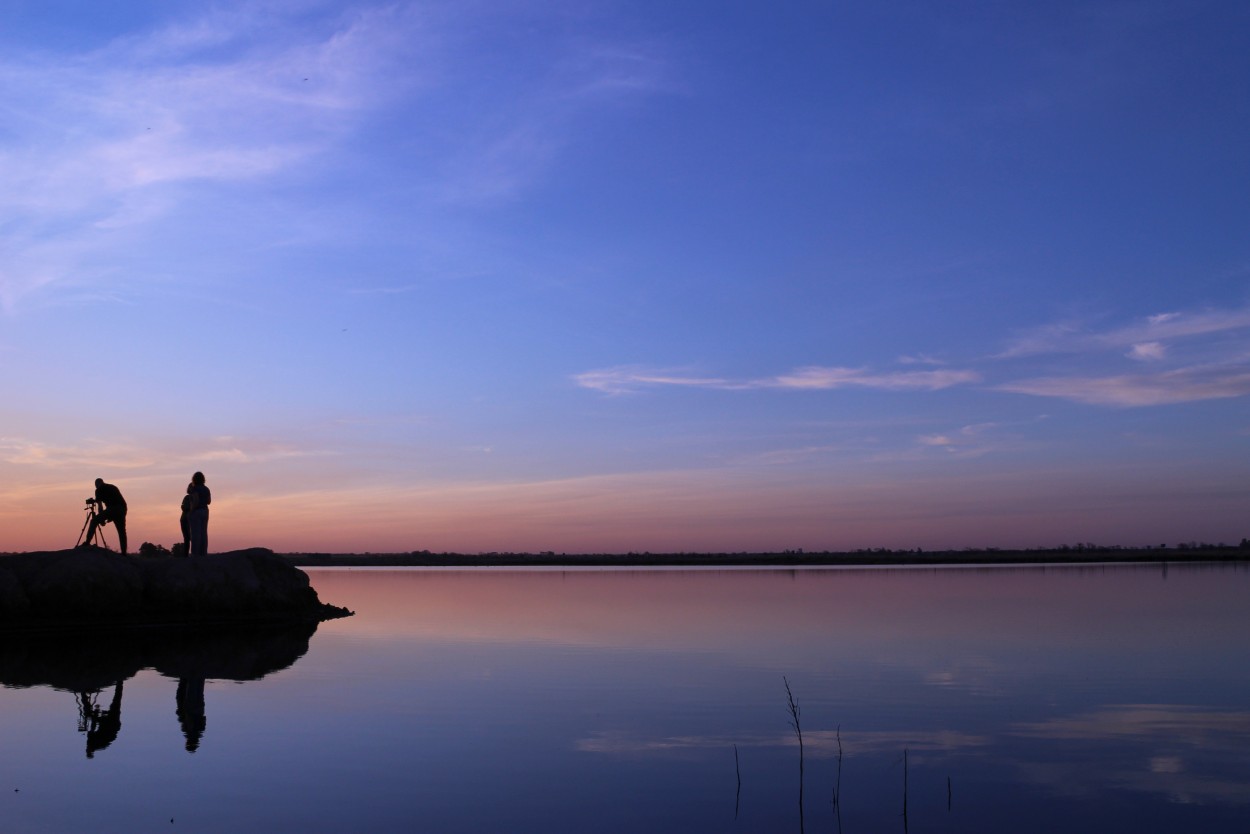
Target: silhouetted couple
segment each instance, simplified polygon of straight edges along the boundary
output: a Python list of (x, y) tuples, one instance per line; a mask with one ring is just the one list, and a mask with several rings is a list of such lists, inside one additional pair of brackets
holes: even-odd
[(98, 478), (95, 481), (95, 501), (98, 506), (90, 521), (85, 541), (89, 544), (93, 541), (98, 526), (111, 522), (115, 525), (121, 553), (127, 553), (127, 544), (126, 521), (127, 506), (119, 488)]
[(202, 472), (197, 471), (188, 485), (186, 494), (182, 501), (181, 526), (183, 536), (184, 552), (192, 556), (207, 556), (207, 529), (211, 499), (211, 493), (205, 482), (205, 477)]

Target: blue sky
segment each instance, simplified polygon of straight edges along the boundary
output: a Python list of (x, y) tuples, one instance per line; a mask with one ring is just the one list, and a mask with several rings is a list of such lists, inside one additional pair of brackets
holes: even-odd
[(191, 471), (203, 470), (215, 492), (212, 549), (661, 551), (1239, 541), (1250, 506), (1250, 153), (1250, 8), (1231, 2), (947, 3), (283, 2), (6, 3), (0, 17), (0, 550), (58, 547), (75, 534), (94, 477), (118, 483), (131, 503), (131, 541), (177, 541), (177, 505)]

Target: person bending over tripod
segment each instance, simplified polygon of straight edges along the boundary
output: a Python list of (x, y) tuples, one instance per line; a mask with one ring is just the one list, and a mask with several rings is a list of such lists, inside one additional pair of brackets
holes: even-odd
[(86, 538), (87, 543), (92, 541), (98, 525), (110, 522), (114, 523), (119, 543), (119, 549), (123, 554), (127, 553), (126, 515), (127, 506), (119, 488), (98, 478), (95, 481), (95, 502), (104, 508), (97, 511), (91, 519)]

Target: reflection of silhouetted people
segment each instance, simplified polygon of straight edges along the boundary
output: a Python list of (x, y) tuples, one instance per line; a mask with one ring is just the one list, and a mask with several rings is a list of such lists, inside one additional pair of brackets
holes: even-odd
[(191, 509), (191, 495), (193, 488), (193, 483), (189, 483), (185, 494), (182, 500), (181, 505), (180, 525), (183, 539), (183, 545), (182, 556), (189, 556), (191, 551), (190, 515)]
[(97, 526), (109, 522), (114, 523), (118, 538), (120, 551), (125, 554), (127, 550), (126, 517), (127, 505), (119, 489), (114, 485), (106, 483), (98, 477), (95, 482), (95, 501), (100, 505), (90, 523), (86, 538), (86, 542), (92, 542)]
[(86, 757), (93, 758), (96, 751), (106, 748), (118, 735), (121, 725), (120, 715), (124, 682), (119, 681), (115, 686), (111, 702), (106, 712), (102, 711), (98, 705), (94, 703), (92, 693), (78, 692), (80, 716), (80, 729), (86, 731)]
[(188, 752), (195, 752), (199, 745), (200, 739), (206, 727), (204, 696), (205, 679), (201, 677), (179, 679), (176, 695), (176, 714), (186, 741), (185, 747)]
[(211, 494), (205, 483), (205, 478), (202, 472), (196, 471), (193, 476), (189, 495), (191, 499), (189, 517), (191, 556), (207, 556), (207, 528), (209, 517), (209, 505), (211, 501)]

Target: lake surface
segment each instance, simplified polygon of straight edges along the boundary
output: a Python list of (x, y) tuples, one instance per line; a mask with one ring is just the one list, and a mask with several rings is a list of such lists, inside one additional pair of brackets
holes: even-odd
[[(357, 616), (312, 628), (218, 633), (0, 637), (0, 822), (4, 832), (292, 831), (307, 832), (779, 832), (1250, 832), (1250, 569), (1227, 565), (941, 569), (560, 571), (309, 570), (322, 600), (354, 609)], [(787, 683), (798, 713), (802, 755), (787, 696)]]

